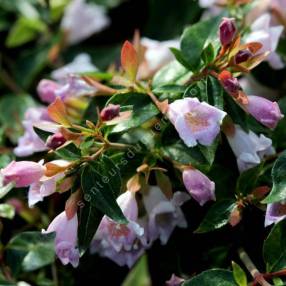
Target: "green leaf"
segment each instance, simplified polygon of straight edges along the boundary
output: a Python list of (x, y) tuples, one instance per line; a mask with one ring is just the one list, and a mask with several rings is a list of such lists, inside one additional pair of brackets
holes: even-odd
[(196, 72), (200, 69), (201, 56), (203, 49), (207, 41), (213, 34), (217, 32), (219, 22), (221, 19), (221, 17), (215, 17), (205, 21), (201, 21), (185, 29), (181, 39), (181, 49), (183, 57), (186, 59), (192, 71)]
[(8, 264), (11, 268), (14, 274), (17, 275), (21, 269), (24, 271), (33, 271), (40, 268), (50, 264), (54, 262), (55, 257), (54, 242), (55, 233), (43, 234), (42, 233), (33, 231), (34, 232), (23, 232), (17, 235), (11, 239), (6, 248), (7, 260)]
[(202, 58), (204, 62), (206, 65), (214, 61), (215, 57), (215, 50), (213, 45), (211, 44), (213, 43), (209, 43), (204, 49), (202, 53)]
[(6, 135), (12, 142), (16, 144), (19, 138), (23, 133), (22, 121), (24, 117), (26, 110), (30, 107), (35, 107), (35, 103), (31, 96), (25, 95), (14, 95), (11, 94), (0, 97), (0, 123), (3, 127)]
[(13, 219), (15, 215), (15, 210), (13, 206), (9, 204), (0, 204), (0, 217), (4, 218)]
[(262, 202), (265, 203), (269, 203), (278, 202), (286, 199), (286, 152), (283, 152), (275, 162), (273, 166), (271, 174), (273, 183), (273, 185), (272, 189), (270, 193)]
[(237, 286), (237, 285), (234, 279), (231, 271), (219, 269), (211, 269), (213, 270), (209, 270), (205, 271), (191, 279), (183, 283), (182, 286)]
[(132, 270), (130, 271), (122, 284), (122, 286), (135, 286), (133, 285), (140, 286), (147, 286), (151, 285), (151, 281), (150, 276), (148, 269), (148, 263), (146, 255), (145, 255), (140, 258), (140, 259), (136, 264)]
[(181, 51), (175, 48), (170, 48), (171, 51), (175, 57), (178, 62), (182, 65), (189, 70), (191, 70), (192, 69), (188, 62), (184, 57)]
[[(0, 199), (1, 199), (7, 195), (15, 186), (15, 183), (11, 182), (8, 184), (4, 186), (2, 186), (2, 182), (1, 182), (0, 183)], [(1, 180), (1, 179), (0, 177), (0, 182)]]
[(81, 181), (82, 187), (84, 194), (84, 199), (101, 212), (119, 223), (127, 223), (127, 221), (116, 201), (118, 195), (121, 187), (121, 176), (119, 168), (113, 163), (113, 161), (106, 156), (102, 156), (102, 157), (94, 162), (90, 163), (86, 165), (82, 173)]
[(88, 202), (84, 202), (82, 207), (80, 208), (79, 217), (78, 238), (78, 242), (80, 254), (83, 255), (86, 250), (88, 249), (93, 238), (100, 223), (103, 216), (103, 214), (95, 207)]
[(232, 264), (233, 272), (233, 276), (236, 282), (239, 286), (247, 286), (247, 277), (245, 273), (241, 267), (236, 263), (233, 260)]
[(286, 233), (286, 221), (284, 220), (274, 225), (274, 226), (266, 239), (264, 243), (263, 250), (263, 255), (267, 268), (267, 272), (272, 272), (281, 270), (286, 268), (286, 239), (285, 241)]
[(174, 61), (166, 65), (157, 72), (154, 77), (152, 83), (152, 87), (155, 88), (165, 85), (176, 84), (181, 84), (189, 78), (193, 74), (189, 71), (182, 65), (178, 62)]
[(81, 158), (81, 152), (79, 148), (78, 149), (74, 143), (69, 143), (68, 145), (64, 145), (64, 146), (56, 150), (55, 153), (63, 159), (70, 161), (76, 160)]
[(53, 135), (53, 133), (40, 129), (34, 126), (33, 128), (35, 132), (38, 136), (43, 142), (46, 142), (49, 136)]
[(209, 104), (218, 108), (222, 110), (224, 110), (224, 99), (223, 95), (224, 93), (224, 89), (216, 78), (209, 76), (207, 79), (207, 86), (208, 102)]
[(212, 206), (209, 210), (198, 228), (195, 232), (198, 233), (203, 233), (215, 230), (220, 228), (224, 226), (228, 223), (230, 215), (232, 211), (236, 206), (235, 200), (231, 200), (227, 199), (228, 200), (223, 200), (212, 205)]
[(8, 36), (6, 40), (6, 46), (11, 48), (19, 46), (28, 42), (36, 38), (39, 32), (45, 32), (47, 27), (46, 27), (45, 23), (38, 19), (34, 18), (33, 19), (29, 18), (21, 17), (15, 23), (11, 29)]
[(120, 94), (116, 94), (106, 103), (107, 105), (111, 103), (114, 104), (120, 104), (121, 109), (128, 110), (132, 111), (130, 118), (117, 124), (118, 125), (114, 126), (111, 132), (116, 133), (128, 130), (129, 129), (141, 126), (145, 122), (157, 115), (159, 111), (155, 105), (151, 101), (147, 94), (139, 93), (135, 93), (129, 92), (131, 93)]

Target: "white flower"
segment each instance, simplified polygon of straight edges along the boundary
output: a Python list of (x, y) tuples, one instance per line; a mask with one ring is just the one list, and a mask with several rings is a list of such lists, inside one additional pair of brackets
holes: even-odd
[(104, 8), (98, 5), (85, 3), (85, 0), (72, 0), (65, 10), (64, 16), (62, 20), (61, 26), (64, 31), (67, 32), (68, 37), (67, 40), (70, 45), (79, 43), (89, 37), (94, 33), (102, 31), (105, 27), (109, 25), (110, 21), (105, 12)]
[(267, 59), (272, 68), (276, 69), (280, 69), (284, 67), (284, 63), (282, 61), (280, 57), (275, 51), (278, 45), (280, 37), (284, 29), (282, 25), (276, 26), (270, 26), (271, 22), (271, 18), (270, 14), (266, 13), (255, 20), (251, 26), (251, 33), (245, 38), (246, 42), (259, 42), (264, 46), (259, 51), (259, 53), (269, 51), (270, 53)]
[(98, 68), (92, 63), (91, 58), (88, 54), (84, 53), (81, 53), (76, 56), (73, 60), (73, 61), (55, 70), (51, 73), (51, 77), (55, 80), (60, 81), (64, 81), (67, 77), (68, 76), (72, 74), (76, 74), (86, 72), (93, 72), (98, 70)]
[(276, 153), (272, 145), (272, 140), (266, 137), (262, 134), (258, 135), (251, 131), (248, 133), (243, 130), (239, 125), (235, 125), (234, 134), (226, 134), (229, 143), (233, 151), (237, 158), (237, 162), (240, 173), (259, 164), (264, 156), (270, 155)]

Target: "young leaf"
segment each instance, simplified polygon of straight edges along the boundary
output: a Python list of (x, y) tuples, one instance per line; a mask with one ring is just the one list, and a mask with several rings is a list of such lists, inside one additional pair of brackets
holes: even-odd
[(48, 113), (51, 119), (56, 122), (63, 125), (63, 126), (68, 127), (70, 126), (70, 123), (67, 117), (66, 108), (64, 104), (61, 100), (61, 99), (57, 97), (55, 101), (49, 105), (47, 109), (48, 111)]
[(275, 225), (271, 231), (264, 243), (263, 250), (263, 255), (267, 268), (267, 272), (272, 272), (281, 270), (286, 268), (286, 239), (285, 241), (286, 233), (286, 221), (284, 220)]
[(230, 215), (232, 211), (236, 206), (235, 202), (236, 201), (232, 200), (227, 199), (229, 200), (223, 200), (219, 202), (217, 202), (210, 208), (205, 217), (201, 223), (199, 227), (195, 232), (198, 233), (203, 233), (215, 230), (220, 228), (224, 226), (228, 223)]
[(237, 285), (233, 277), (233, 275), (231, 271), (220, 269), (211, 269), (213, 270), (209, 270), (205, 271), (191, 279), (183, 283), (182, 286), (237, 286)]
[(247, 277), (245, 273), (239, 265), (233, 261), (232, 260), (233, 275), (236, 282), (239, 286), (247, 286)]
[(134, 47), (129, 41), (125, 41), (121, 51), (121, 64), (127, 75), (129, 79), (133, 82), (135, 81), (137, 73), (139, 63), (138, 62), (138, 56), (136, 51)]
[(0, 217), (4, 218), (13, 219), (13, 218), (15, 215), (15, 210), (13, 206), (9, 204), (0, 204)]
[(273, 186), (271, 191), (269, 195), (263, 200), (263, 203), (270, 203), (282, 201), (286, 199), (286, 152), (284, 152), (275, 162), (273, 166), (271, 174), (273, 182)]

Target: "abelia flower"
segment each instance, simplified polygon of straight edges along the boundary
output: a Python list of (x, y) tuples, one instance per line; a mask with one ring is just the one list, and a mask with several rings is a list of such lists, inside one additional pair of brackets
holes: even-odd
[(199, 0), (199, 4), (202, 8), (206, 8), (210, 7), (215, 4), (216, 0)]
[(120, 111), (120, 105), (109, 104), (107, 107), (103, 108), (101, 112), (100, 111), (100, 116), (103, 121), (107, 121), (111, 120), (117, 116), (119, 115)]
[(235, 55), (234, 60), (235, 64), (239, 64), (245, 62), (250, 59), (253, 55), (252, 52), (247, 49), (243, 49), (245, 50), (241, 50)]
[(272, 146), (272, 140), (266, 137), (262, 134), (258, 135), (251, 131), (245, 132), (239, 125), (235, 125), (234, 132), (226, 132), (227, 139), (237, 159), (237, 163), (239, 171), (242, 172), (255, 166), (259, 164), (264, 157), (270, 155), (274, 154), (276, 152)]
[(39, 152), (47, 150), (47, 146), (45, 144), (34, 131), (33, 126), (39, 124), (47, 124), (52, 123), (48, 115), (46, 108), (42, 107), (32, 107), (28, 108), (24, 116), (24, 120), (22, 122), (25, 132), (23, 136), (19, 138), (18, 142), (18, 146), (14, 150), (15, 156), (23, 157), (31, 155), (35, 152)]
[(147, 193), (143, 195), (143, 201), (145, 208), (147, 212), (148, 220), (148, 234), (147, 232), (149, 243), (159, 238), (162, 244), (166, 244), (170, 237), (176, 226), (183, 228), (187, 228), (187, 222), (182, 211), (180, 207), (184, 203), (189, 200), (189, 196), (185, 193), (181, 192), (175, 192), (172, 199), (170, 200), (165, 196), (160, 188), (156, 186), (150, 186), (150, 187)]
[(259, 42), (264, 46), (260, 49), (258, 53), (270, 52), (269, 56), (268, 56), (267, 60), (272, 68), (276, 69), (280, 69), (285, 66), (280, 57), (275, 51), (278, 45), (280, 37), (283, 31), (283, 26), (282, 25), (271, 27), (271, 18), (270, 14), (266, 13), (255, 20), (251, 26), (251, 33), (246, 37), (245, 42)]
[(172, 123), (173, 123), (181, 138), (188, 147), (192, 147), (197, 145), (199, 143), (208, 146), (212, 144), (214, 140), (220, 132), (220, 125), (223, 119), (226, 115), (225, 112), (204, 102), (201, 103), (197, 98), (183, 98), (175, 101), (169, 105), (168, 117)]
[(234, 77), (233, 76), (229, 71), (225, 70), (219, 74), (219, 79), (222, 85), (223, 86), (227, 93), (236, 98), (239, 96), (239, 93), (241, 89), (238, 79)]
[(77, 213), (70, 219), (67, 218), (65, 211), (57, 216), (51, 223), (46, 231), (44, 230), (41, 232), (46, 233), (56, 232), (55, 243), (55, 247), (56, 253), (58, 257), (64, 265), (71, 263), (73, 267), (77, 267), (79, 263), (79, 252), (77, 248), (77, 240), (78, 220)]
[(33, 206), (40, 201), (43, 201), (44, 197), (50, 196), (52, 194), (56, 191), (57, 186), (57, 182), (64, 178), (64, 172), (62, 172), (50, 177), (44, 176), (39, 179), (39, 181), (35, 182), (30, 186), (28, 194), (28, 201), (29, 207)]
[(76, 74), (91, 72), (97, 71), (98, 69), (92, 62), (90, 55), (86, 53), (80, 53), (69, 63), (53, 71), (51, 74), (52, 79), (62, 83), (65, 83), (67, 77), (71, 75)]
[(1, 177), (2, 175), (3, 177), (3, 184), (4, 186), (12, 182), (14, 182), (16, 188), (26, 187), (39, 180), (44, 174), (45, 170), (43, 166), (39, 163), (34, 162), (30, 161), (23, 161), (15, 162), (17, 161), (12, 161), (11, 163), (4, 168), (0, 170)]
[(44, 79), (40, 81), (37, 87), (37, 91), (39, 96), (42, 101), (48, 103), (52, 103), (56, 98), (56, 96), (55, 91), (60, 88), (60, 85), (57, 83), (51, 80)]
[(272, 203), (267, 205), (267, 208), (265, 218), (265, 227), (275, 223), (275, 224), (286, 218), (286, 206), (285, 202), (278, 202), (276, 203)]
[(101, 31), (109, 25), (110, 21), (106, 14), (105, 9), (101, 6), (94, 4), (90, 4), (85, 2), (85, 0), (72, 0), (69, 4), (65, 10), (63, 18), (61, 23), (61, 27), (67, 34), (67, 42), (71, 45), (76, 44), (88, 38), (93, 34)]
[(215, 201), (216, 197), (215, 196), (215, 183), (208, 178), (208, 177), (198, 170), (192, 168), (188, 168), (183, 171), (183, 181), (185, 186), (187, 190), (190, 194), (201, 206), (205, 204), (207, 202), (211, 200)]
[(162, 41), (162, 42), (154, 40), (147, 38), (142, 38), (141, 43), (146, 49), (144, 56), (147, 63), (148, 68), (151, 72), (155, 72), (156, 71), (160, 68), (174, 59), (174, 57), (170, 50), (171, 47), (178, 48), (179, 48), (179, 40), (174, 40)]
[(237, 30), (235, 24), (235, 19), (233, 18), (223, 18), (221, 24), (220, 22), (219, 31), (219, 36), (222, 46), (228, 46), (234, 39), (236, 35)]
[(126, 218), (129, 220), (128, 224), (120, 224), (105, 216), (103, 218), (99, 226), (94, 238), (91, 249), (92, 252), (97, 252), (102, 256), (108, 257), (120, 265), (127, 265), (131, 267), (144, 251), (144, 246), (145, 242), (144, 235), (144, 229), (137, 223), (138, 215), (138, 208), (134, 192), (127, 191), (117, 198), (117, 202)]
[(278, 104), (262, 97), (251, 95), (249, 96), (248, 97), (248, 103), (242, 106), (244, 107), (248, 113), (249, 113), (258, 121), (262, 124), (269, 128), (273, 129), (277, 126), (278, 122), (282, 119), (284, 115), (281, 112)]

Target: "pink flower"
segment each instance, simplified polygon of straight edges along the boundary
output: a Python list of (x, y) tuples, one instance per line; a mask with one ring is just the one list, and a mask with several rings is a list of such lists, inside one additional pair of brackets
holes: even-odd
[(235, 125), (234, 133), (226, 133), (227, 138), (230, 145), (237, 159), (238, 168), (240, 172), (242, 172), (259, 164), (264, 157), (265, 156), (274, 154), (276, 152), (272, 146), (272, 140), (264, 136), (263, 134), (257, 135), (254, 132), (250, 131), (248, 133), (243, 130), (239, 125)]
[(162, 244), (166, 244), (168, 240), (176, 226), (183, 228), (187, 228), (187, 223), (185, 219), (184, 215), (180, 207), (183, 203), (189, 200), (189, 196), (185, 193), (181, 192), (175, 192), (173, 197), (171, 200), (167, 199), (159, 187), (155, 186), (150, 186), (149, 191), (143, 195), (143, 201), (145, 208), (147, 212), (148, 220), (148, 239), (150, 243), (159, 238)]
[(35, 152), (39, 152), (47, 150), (47, 148), (45, 144), (34, 131), (33, 126), (37, 124), (47, 124), (51, 123), (50, 119), (47, 112), (47, 109), (43, 107), (33, 107), (26, 110), (25, 117), (22, 123), (25, 130), (25, 132), (23, 136), (19, 138), (18, 142), (18, 146), (14, 150), (15, 156), (23, 157), (31, 155)]
[(110, 21), (106, 14), (105, 9), (101, 6), (93, 4), (85, 3), (85, 0), (72, 0), (67, 7), (64, 14), (61, 25), (62, 29), (67, 33), (67, 40), (70, 45), (76, 44), (86, 39), (95, 33), (102, 31), (105, 27), (109, 25)]
[(267, 205), (267, 208), (265, 218), (265, 227), (275, 223), (275, 224), (286, 218), (286, 204), (278, 202), (279, 203), (272, 203)]
[(221, 24), (220, 22), (219, 31), (219, 36), (222, 46), (228, 46), (234, 39), (236, 35), (237, 30), (235, 24), (235, 19), (233, 18), (223, 18)]
[(57, 83), (51, 80), (44, 79), (40, 81), (37, 87), (37, 91), (39, 96), (42, 101), (48, 103), (52, 103), (56, 98), (56, 96), (55, 91), (60, 88), (60, 85)]
[(275, 69), (280, 69), (284, 67), (284, 63), (282, 61), (280, 57), (275, 51), (278, 45), (280, 37), (283, 31), (283, 26), (282, 25), (271, 27), (271, 18), (270, 14), (266, 13), (259, 17), (252, 23), (251, 28), (251, 33), (246, 37), (245, 42), (259, 42), (264, 46), (258, 52), (259, 54), (267, 51), (271, 53), (268, 56), (267, 60), (271, 66)]
[(211, 145), (216, 137), (220, 131), (220, 125), (223, 119), (226, 115), (226, 113), (204, 102), (201, 103), (197, 98), (186, 98), (177, 100), (169, 105), (168, 116), (170, 120), (174, 125), (178, 132), (180, 137), (188, 147), (193, 147), (199, 143), (207, 146)]
[(279, 121), (283, 118), (283, 113), (282, 115), (278, 105), (277, 102), (273, 102), (262, 97), (251, 95), (252, 96), (248, 96), (248, 104), (242, 106), (246, 109), (246, 111), (249, 113), (258, 121), (262, 124), (269, 128), (274, 129), (277, 125)]
[(102, 256), (109, 258), (121, 266), (126, 265), (130, 267), (134, 264), (139, 257), (143, 254), (145, 241), (144, 240), (144, 229), (137, 223), (138, 215), (138, 208), (134, 192), (127, 191), (117, 198), (117, 202), (126, 218), (128, 219), (129, 223), (127, 224), (120, 224), (112, 220), (106, 216), (104, 216), (95, 235), (93, 243), (91, 247), (91, 252), (97, 252)]
[(57, 182), (63, 178), (64, 178), (64, 174), (63, 172), (51, 177), (49, 177), (43, 176), (39, 181), (32, 184), (31, 185), (29, 189), (28, 195), (28, 199), (29, 207), (30, 207), (34, 206), (37, 202), (42, 201), (43, 201), (44, 197), (46, 197), (52, 194), (56, 191), (57, 186)]
[(199, 0), (199, 5), (203, 8), (211, 7), (211, 6), (215, 4), (216, 0)]
[(201, 172), (199, 170), (193, 169), (190, 168), (183, 171), (183, 181), (186, 188), (190, 194), (201, 206), (205, 204), (207, 202), (211, 200), (215, 201), (215, 183), (212, 181), (206, 176)]
[(77, 267), (79, 263), (79, 252), (77, 248), (77, 237), (78, 221), (77, 214), (73, 215), (75, 216), (69, 220), (66, 215), (65, 211), (57, 216), (51, 223), (46, 231), (41, 231), (44, 233), (48, 233), (55, 232), (56, 234), (55, 241), (55, 245), (56, 253), (58, 257), (64, 265), (71, 263), (73, 267)]
[(29, 161), (23, 161), (15, 162), (17, 161), (12, 161), (9, 165), (4, 168), (0, 170), (0, 172), (3, 177), (3, 182), (5, 186), (11, 182), (14, 182), (16, 187), (18, 188), (22, 187), (26, 187), (39, 180), (44, 174), (44, 168), (41, 164)]

